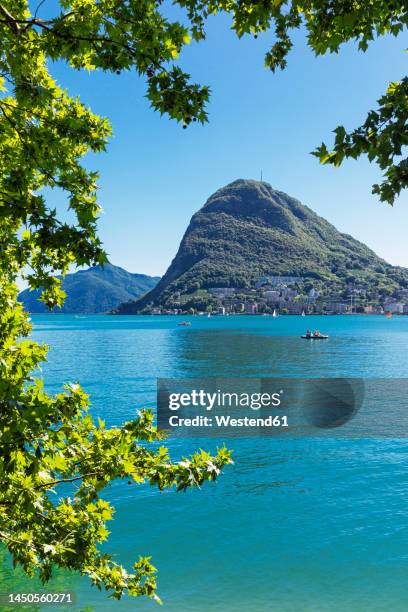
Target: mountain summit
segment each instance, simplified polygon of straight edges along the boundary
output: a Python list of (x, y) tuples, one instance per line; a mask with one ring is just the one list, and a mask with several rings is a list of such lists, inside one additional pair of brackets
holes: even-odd
[(380, 258), (365, 245), (346, 234), (340, 233), (334, 226), (292, 197), (283, 192), (275, 190), (266, 182), (239, 179), (216, 191), (192, 218), (182, 240), (178, 251), (166, 273), (153, 290), (135, 302), (122, 305), (117, 311), (122, 314), (138, 312), (149, 306), (174, 307), (178, 305), (194, 305), (199, 302), (205, 305), (207, 289), (221, 287), (248, 288), (255, 285), (263, 275), (293, 275), (313, 282), (318, 285), (326, 283), (345, 287), (348, 283), (357, 282), (369, 289), (383, 288), (389, 292), (405, 285), (408, 279), (408, 270), (392, 266)]

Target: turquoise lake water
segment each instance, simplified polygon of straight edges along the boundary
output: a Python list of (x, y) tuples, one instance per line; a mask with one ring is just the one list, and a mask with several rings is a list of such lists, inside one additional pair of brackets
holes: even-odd
[[(182, 494), (114, 483), (104, 494), (117, 508), (107, 549), (128, 566), (140, 555), (151, 555), (159, 573), (159, 594), (164, 602), (163, 610), (171, 612), (229, 612), (408, 611), (407, 571), (408, 565), (408, 447), (405, 439), (342, 440), (246, 438), (226, 441), (234, 451), (234, 463), (216, 483)], [(49, 391), (59, 391), (63, 382), (79, 381), (92, 398), (92, 412), (113, 425), (132, 418), (139, 407), (155, 407), (156, 377), (232, 376), (237, 377), (279, 376), (290, 377), (408, 377), (408, 317), (335, 316), (331, 317), (191, 317), (191, 327), (178, 327), (176, 317), (132, 317), (41, 315), (33, 317), (35, 339), (51, 344), (48, 363), (42, 369)], [(88, 585), (87, 579), (62, 575), (52, 584), (77, 592), (76, 610), (160, 610), (152, 601), (126, 598), (117, 603)], [(168, 444), (175, 459), (201, 446), (214, 450), (219, 440), (169, 439)], [(29, 588), (30, 584), (25, 578), (13, 577), (8, 562), (4, 560), (0, 590)], [(331, 334), (326, 342), (305, 342), (298, 337), (309, 326)]]

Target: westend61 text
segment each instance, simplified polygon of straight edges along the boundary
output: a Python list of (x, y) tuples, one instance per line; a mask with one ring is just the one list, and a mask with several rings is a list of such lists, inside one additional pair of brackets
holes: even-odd
[(216, 415), (214, 418), (206, 416), (196, 416), (192, 418), (185, 418), (174, 415), (169, 418), (169, 425), (172, 427), (213, 427), (214, 425), (217, 427), (288, 427), (288, 420), (286, 415), (280, 416), (279, 415), (262, 418), (244, 417), (240, 418), (236, 418), (226, 415)]

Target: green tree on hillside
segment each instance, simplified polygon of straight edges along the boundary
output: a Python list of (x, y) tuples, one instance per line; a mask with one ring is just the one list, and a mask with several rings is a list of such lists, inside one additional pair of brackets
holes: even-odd
[[(0, 0), (0, 509), (0, 536), (15, 560), (30, 575), (38, 571), (46, 582), (54, 564), (88, 574), (94, 583), (120, 597), (123, 592), (155, 597), (155, 571), (147, 558), (137, 561), (131, 573), (100, 552), (97, 545), (107, 537), (106, 523), (113, 511), (99, 494), (113, 478), (133, 479), (137, 483), (147, 481), (160, 488), (175, 486), (181, 490), (215, 478), (231, 456), (223, 449), (214, 458), (202, 451), (174, 465), (164, 448), (153, 449), (144, 445), (161, 437), (152, 425), (152, 414), (144, 412), (121, 428), (109, 429), (87, 415), (88, 399), (78, 384), (70, 384), (64, 392), (53, 397), (45, 392), (41, 381), (30, 376), (45, 358), (47, 349), (29, 340), (30, 322), (17, 301), (17, 277), (23, 275), (32, 289), (44, 287), (43, 301), (51, 308), (65, 299), (57, 275), (66, 273), (68, 266), (101, 263), (107, 261), (96, 233), (96, 221), (100, 209), (97, 200), (97, 174), (86, 169), (81, 160), (86, 153), (104, 151), (111, 130), (108, 121), (97, 116), (58, 85), (49, 72), (50, 61), (64, 61), (75, 69), (99, 69), (118, 73), (132, 69), (145, 78), (151, 107), (186, 126), (193, 121), (205, 123), (209, 87), (196, 85), (176, 63), (183, 45), (204, 39), (206, 18), (219, 12), (231, 13), (232, 25), (238, 36), (258, 34), (272, 28), (277, 38), (265, 61), (271, 69), (284, 68), (291, 44), (290, 30), (305, 26), (309, 44), (316, 53), (337, 52), (343, 43), (355, 39), (363, 51), (374, 37), (388, 33), (396, 35), (408, 24), (405, 3), (396, 1), (294, 1), (267, 0), (263, 2), (183, 0), (176, 2), (188, 14), (185, 24), (165, 18), (161, 0), (62, 0), (54, 16), (44, 2), (29, 5), (26, 0)], [(382, 200), (392, 202), (407, 182), (406, 160), (400, 161), (402, 147), (406, 142), (407, 80), (391, 85), (363, 126), (350, 134), (338, 127), (333, 152), (322, 146), (316, 153), (323, 163), (340, 164), (344, 158), (366, 154), (384, 170), (384, 182), (374, 188)], [(63, 191), (76, 221), (70, 224), (60, 219), (53, 205), (54, 191)], [(54, 503), (50, 493), (64, 483), (77, 483), (73, 496)]]

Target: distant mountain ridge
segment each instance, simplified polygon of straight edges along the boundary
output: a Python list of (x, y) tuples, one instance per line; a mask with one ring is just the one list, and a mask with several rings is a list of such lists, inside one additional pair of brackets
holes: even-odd
[[(147, 275), (130, 273), (122, 268), (109, 263), (101, 267), (99, 265), (67, 275), (63, 280), (63, 288), (68, 295), (64, 305), (61, 309), (56, 308), (53, 312), (82, 314), (97, 314), (109, 312), (121, 304), (136, 299), (153, 288), (158, 281), (160, 277), (152, 277)], [(42, 291), (31, 291), (27, 289), (20, 293), (19, 299), (30, 313), (42, 313), (49, 312), (45, 305), (38, 301)]]
[(120, 314), (136, 313), (148, 307), (174, 307), (180, 304), (194, 306), (201, 302), (205, 302), (207, 289), (217, 287), (251, 287), (262, 275), (294, 275), (303, 277), (319, 284), (330, 283), (345, 287), (349, 283), (355, 282), (367, 287), (368, 291), (387, 291), (391, 293), (399, 288), (408, 286), (408, 270), (390, 265), (365, 245), (349, 235), (339, 232), (334, 226), (297, 200), (283, 192), (275, 190), (267, 182), (239, 179), (214, 193), (200, 210), (194, 214), (184, 235), (177, 253), (166, 273), (152, 290), (134, 302), (121, 305), (116, 311)]

